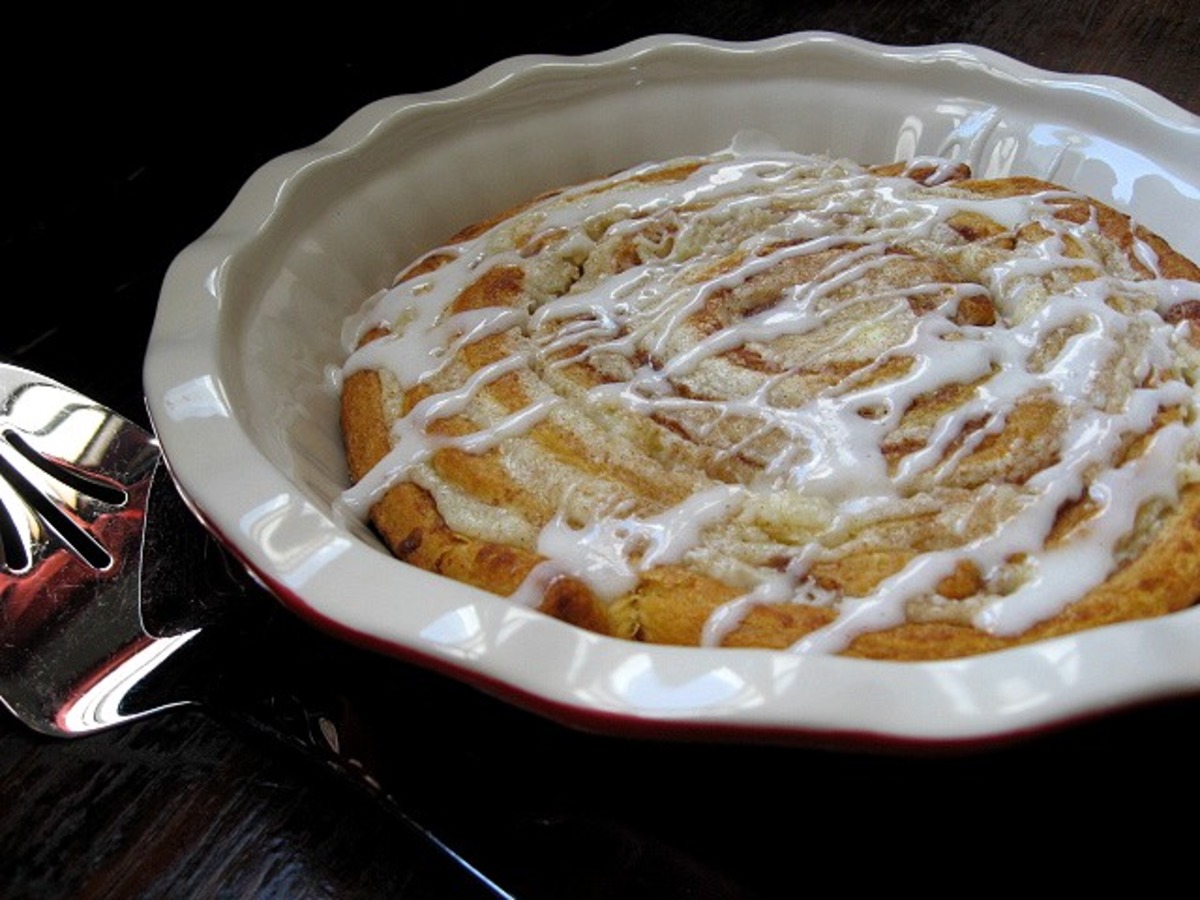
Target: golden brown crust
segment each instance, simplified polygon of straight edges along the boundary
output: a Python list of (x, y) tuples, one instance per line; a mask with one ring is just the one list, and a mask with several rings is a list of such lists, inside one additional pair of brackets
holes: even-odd
[[(851, 656), (907, 660), (948, 658), (986, 652), (1110, 623), (1175, 611), (1196, 602), (1200, 577), (1200, 488), (1188, 486), (1178, 509), (1158, 525), (1142, 551), (1104, 582), (1057, 614), (1015, 636), (996, 636), (960, 621), (913, 621), (855, 636), (844, 653)], [(559, 466), (612, 485), (613, 494), (654, 509), (682, 502), (697, 481), (691, 472), (731, 482), (762, 466), (762, 455), (778, 451), (770, 434), (752, 436), (732, 417), (715, 420), (660, 414), (618, 419), (599, 447), (591, 430), (576, 431), (548, 417), (529, 427), (527, 437), (548, 472)], [(631, 590), (603, 601), (579, 578), (560, 576), (548, 581), (539, 609), (589, 630), (656, 643), (698, 645), (715, 612), (745, 592), (716, 575), (674, 562), (643, 569)], [(371, 507), (371, 522), (398, 559), (505, 596), (516, 593), (545, 558), (534, 546), (466, 534), (449, 526), (432, 489), (407, 479), (389, 487)], [(947, 452), (962, 451), (938, 489), (972, 492), (1001, 484), (1020, 486), (1055, 461), (1064, 412), (1056, 397), (1040, 395), (1021, 399), (998, 427), (975, 439), (969, 426)], [(902, 523), (877, 525), (862, 547), (811, 565), (811, 579), (819, 589), (850, 597), (867, 596), (921, 553), (938, 549), (945, 536), (937, 507), (913, 511)], [(1057, 192), (1055, 217), (1076, 224), (1090, 222), (1116, 246), (1139, 277), (1150, 274), (1134, 245), (1151, 247), (1162, 276), (1200, 281), (1200, 270), (1161, 239), (1102, 203), (1067, 195), (1056, 185), (1030, 178), (972, 180), (957, 172), (952, 187), (966, 195), (995, 198)], [(847, 246), (795, 256), (729, 288), (712, 291), (688, 324), (691, 340), (700, 341), (775, 304), (782, 293), (820, 278), (853, 250)], [(446, 490), (462, 489), (477, 503), (510, 510), (543, 526), (559, 512), (556, 503), (513, 477), (510, 464), (496, 447), (473, 451), (445, 445), (430, 454), (429, 471)], [(407, 388), (391, 402), (380, 374), (358, 370), (344, 379), (342, 424), (352, 482), (360, 480), (391, 451), (389, 402), (406, 414), (434, 391), (427, 381)], [(780, 391), (805, 393), (852, 378), (884, 380), (904, 371), (904, 362), (847, 358), (811, 371), (780, 366), (775, 348), (746, 345), (731, 351), (729, 377), (777, 378)], [(837, 617), (831, 605), (764, 602), (752, 604), (721, 638), (724, 645), (787, 648)], [(929, 431), (944, 415), (977, 397), (984, 381), (950, 384), (915, 399), (882, 449), (892, 472), (927, 444)], [(454, 313), (521, 306), (529, 302), (526, 269), (496, 265), (458, 294), (448, 308)], [(963, 210), (946, 221), (964, 244), (1008, 251), (1022, 243), (1046, 239), (1035, 223), (1013, 232), (977, 211)], [(883, 283), (921, 286), (958, 279), (945, 260), (923, 259), (897, 248), (872, 275)], [(493, 378), (481, 392), (494, 416), (515, 414), (535, 403), (537, 387), (519, 373)], [(562, 365), (552, 373), (566, 391), (586, 391), (620, 378), (621, 359)], [(513, 337), (499, 332), (460, 348), (463, 365), (476, 372), (513, 354)], [(943, 603), (966, 601), (981, 591), (985, 577), (974, 565), (960, 563), (936, 588)], [(640, 265), (648, 241), (668, 242), (674, 237), (662, 229), (616, 247), (605, 265), (615, 273)], [(999, 314), (989, 297), (975, 293), (959, 301), (954, 322), (987, 329)], [(478, 415), (460, 412), (432, 420), (428, 431), (438, 435), (467, 436), (485, 427)], [(1062, 507), (1055, 533), (1059, 537), (1087, 528), (1094, 509), (1084, 500)], [(1080, 247), (1066, 239), (1063, 258), (1080, 258), (1080, 266), (1063, 269), (1069, 279), (1096, 278)], [(944, 297), (917, 290), (907, 300), (914, 316), (923, 316), (944, 302)], [(693, 277), (712, 278), (746, 262), (738, 252)], [(712, 385), (693, 379), (679, 389), (686, 399), (704, 398)], [(474, 238), (529, 204), (457, 235), (456, 241)], [(404, 275), (428, 274), (450, 258), (432, 255)], [(534, 255), (561, 236), (545, 232), (524, 245)], [(682, 179), (695, 168), (689, 164), (641, 178)], [(1175, 308), (1176, 318), (1200, 319), (1200, 302)], [(699, 431), (722, 452), (713, 453), (693, 445)], [(877, 174), (897, 175), (902, 169), (880, 167)], [(565, 347), (555, 359), (569, 359), (573, 348)], [(913, 177), (930, 178), (933, 170), (921, 169)], [(634, 364), (658, 364), (641, 357)]]
[(1200, 489), (1194, 486), (1187, 490), (1182, 508), (1161, 528), (1161, 536), (1138, 558), (1054, 618), (1038, 624), (1016, 637), (997, 637), (972, 628), (957, 625), (912, 623), (856, 638), (845, 654), (850, 656), (904, 661), (954, 658), (1005, 649), (1110, 624), (1164, 615), (1195, 604), (1200, 572)]

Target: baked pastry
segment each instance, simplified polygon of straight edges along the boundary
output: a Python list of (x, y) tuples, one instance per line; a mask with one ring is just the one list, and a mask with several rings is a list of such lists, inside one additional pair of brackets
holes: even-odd
[(930, 159), (870, 168), (846, 160), (735, 148), (721, 154), (651, 164), (551, 193), (469, 228), (411, 264), (356, 317), (343, 376), (343, 427), (353, 487), (345, 495), (399, 558), (602, 633), (643, 641), (691, 645), (757, 646), (894, 659), (931, 659), (985, 652), (1088, 627), (1179, 610), (1200, 595), (1200, 481), (1196, 379), (1200, 366), (1200, 270), (1156, 236), (1100, 202), (1032, 177), (973, 179), (964, 165)]

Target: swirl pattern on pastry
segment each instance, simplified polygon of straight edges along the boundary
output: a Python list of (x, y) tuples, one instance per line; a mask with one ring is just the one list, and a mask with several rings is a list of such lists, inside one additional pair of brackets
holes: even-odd
[(551, 193), (468, 229), (410, 265), (354, 319), (343, 376), (343, 425), (353, 485), (344, 501), (371, 522), (397, 557), (602, 633), (659, 643), (769, 647), (903, 660), (959, 656), (1189, 606), (1200, 592), (1200, 510), (1193, 318), (1200, 317), (1200, 270), (1156, 236), (1100, 202), (1033, 178), (973, 179), (962, 165), (929, 159), (875, 168), (824, 157), (733, 149), (723, 153), (651, 164)]

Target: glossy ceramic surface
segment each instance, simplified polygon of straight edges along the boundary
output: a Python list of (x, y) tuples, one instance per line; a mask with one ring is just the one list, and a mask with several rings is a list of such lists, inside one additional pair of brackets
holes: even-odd
[(146, 363), (146, 388), (152, 418), (180, 487), (212, 529), (297, 613), (354, 641), (430, 665), (562, 720), (591, 728), (637, 734), (820, 742), (960, 742), (1000, 738), (1200, 687), (1200, 609), (1155, 621), (1111, 627), (1018, 650), (946, 663), (892, 664), (761, 651), (654, 647), (599, 637), (395, 561), (369, 532), (337, 509), (346, 478), (338, 423), (336, 378), (342, 323), (406, 261), (469, 223), (539, 191), (651, 159), (721, 149), (741, 130), (765, 131), (788, 148), (876, 162), (933, 154), (967, 160), (979, 176), (1026, 174), (1056, 180), (1123, 208), (1193, 258), (1200, 258), (1200, 176), (1200, 120), (1137, 85), (1109, 78), (1054, 75), (971, 46), (893, 48), (823, 33), (804, 33), (744, 45), (665, 35), (583, 58), (526, 57), (501, 63), (460, 84), (433, 93), (384, 99), (359, 112), (322, 143), (277, 159), (254, 175), (212, 229), (177, 258), (165, 282)]

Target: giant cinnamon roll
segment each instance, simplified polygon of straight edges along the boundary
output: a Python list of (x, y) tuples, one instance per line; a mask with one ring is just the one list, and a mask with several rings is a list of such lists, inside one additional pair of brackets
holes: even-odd
[(414, 262), (358, 315), (343, 376), (343, 426), (353, 487), (344, 496), (401, 559), (603, 633), (641, 641), (691, 645), (755, 646), (896, 659), (931, 659), (975, 653), (1190, 606), (1200, 594), (1200, 503), (1195, 378), (1200, 362), (1200, 270), (1157, 237), (1099, 201), (1033, 178), (972, 179), (964, 166), (931, 160), (877, 167), (791, 153), (733, 150), (713, 156), (670, 160), (557, 191), (466, 230)]

